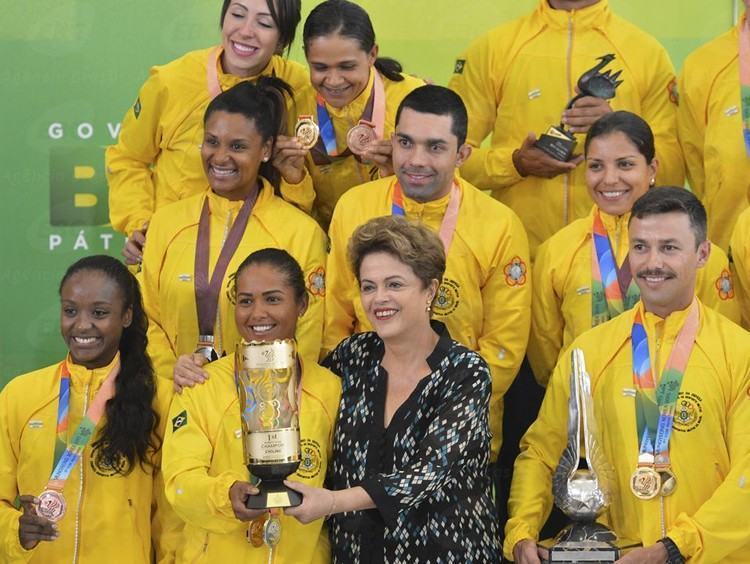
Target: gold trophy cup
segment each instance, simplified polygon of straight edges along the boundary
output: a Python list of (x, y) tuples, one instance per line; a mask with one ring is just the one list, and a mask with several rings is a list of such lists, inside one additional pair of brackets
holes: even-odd
[(300, 373), (295, 340), (288, 339), (269, 342), (241, 342), (236, 349), (235, 371), (241, 411), (246, 463), (250, 472), (259, 479), (260, 494), (248, 497), (247, 505), (248, 509), (262, 509), (298, 506), (302, 501), (302, 495), (284, 486), (283, 480), (298, 469), (301, 458), (299, 423), (299, 389)]

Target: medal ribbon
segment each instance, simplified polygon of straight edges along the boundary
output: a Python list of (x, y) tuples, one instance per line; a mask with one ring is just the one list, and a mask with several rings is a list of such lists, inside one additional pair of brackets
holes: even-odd
[(739, 65), (740, 69), (741, 101), (741, 107), (743, 131), (743, 136), (747, 155), (750, 157), (750, 22), (746, 13), (743, 24), (740, 28), (739, 37)]
[(654, 459), (657, 467), (669, 467), (669, 443), (677, 400), (683, 378), (699, 327), (699, 314), (697, 301), (693, 300), (687, 317), (675, 341), (657, 387), (655, 383), (650, 357), (647, 334), (644, 327), (640, 310), (636, 312), (631, 335), (633, 370), (633, 378), (636, 391), (636, 415), (640, 455), (647, 455), (647, 460)]
[(69, 443), (67, 441), (67, 433), (69, 417), (70, 385), (70, 373), (66, 360), (61, 363), (61, 371), (57, 428), (53, 469), (47, 488), (61, 491), (65, 482), (80, 458), (85, 448), (93, 437), (96, 426), (104, 413), (107, 401), (113, 397), (115, 392), (115, 381), (120, 369), (119, 357), (95, 395), (91, 404)]
[(611, 246), (607, 231), (600, 216), (601, 212), (597, 211), (594, 216), (592, 240), (592, 327), (607, 321), (633, 307), (640, 297), (639, 289), (633, 280), (627, 255), (622, 266), (618, 270), (615, 253)]
[(210, 213), (208, 196), (204, 201), (199, 223), (195, 257), (195, 293), (199, 331), (200, 335), (213, 335), (217, 312), (219, 295), (223, 279), (230, 261), (237, 249), (244, 233), (252, 211), (258, 196), (257, 189), (243, 203), (222, 247), (210, 280), (208, 276), (210, 241)]
[[(461, 199), (461, 193), (456, 181), (454, 181), (451, 189), (449, 202), (438, 233), (443, 244), (446, 256), (450, 248), (455, 231), (457, 223)], [(398, 180), (393, 187), (392, 202), (392, 210), (391, 215), (406, 216), (403, 198), (403, 191)]]
[[(324, 98), (318, 93), (316, 97), (317, 117), (320, 130), (320, 135), (317, 143), (313, 150), (314, 161), (318, 164), (329, 164), (332, 157), (345, 157), (352, 154), (348, 147), (339, 154), (333, 122), (327, 110)], [(359, 122), (365, 122), (373, 127), (378, 139), (382, 139), (384, 135), (386, 98), (384, 84), (380, 75), (377, 71), (373, 70), (374, 75), (373, 86)]]

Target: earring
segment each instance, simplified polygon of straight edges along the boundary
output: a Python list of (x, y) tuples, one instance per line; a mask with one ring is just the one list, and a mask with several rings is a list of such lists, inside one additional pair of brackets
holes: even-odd
[(265, 157), (261, 160), (264, 162), (268, 162), (269, 158), (268, 156)]
[(431, 300), (427, 302), (425, 310), (427, 312), (431, 312), (432, 308), (431, 309), (432, 301), (433, 300)]
[(655, 178), (651, 178), (650, 181), (649, 186), (651, 187), (655, 186)]

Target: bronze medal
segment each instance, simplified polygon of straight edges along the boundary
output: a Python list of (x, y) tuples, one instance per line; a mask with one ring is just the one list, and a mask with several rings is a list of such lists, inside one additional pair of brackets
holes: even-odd
[(271, 515), (269, 519), (264, 523), (263, 530), (263, 542), (270, 548), (274, 548), (279, 543), (281, 536), (281, 523), (278, 517)]
[(636, 469), (631, 478), (631, 490), (636, 497), (643, 500), (648, 500), (654, 498), (659, 493), (661, 486), (661, 476), (651, 467), (647, 467), (641, 466)]
[(352, 153), (356, 155), (361, 155), (377, 138), (373, 127), (364, 122), (360, 121), (359, 124), (351, 128), (347, 134), (347, 145)]
[(312, 116), (306, 115), (308, 116), (300, 116), (295, 126), (295, 136), (304, 149), (308, 150), (313, 148), (317, 143), (319, 135), (319, 126), (313, 121)]
[(677, 482), (675, 474), (672, 470), (668, 468), (660, 471), (661, 486), (660, 491), (660, 495), (664, 497), (670, 496), (675, 490), (677, 486)]
[(47, 489), (38, 496), (39, 500), (39, 505), (37, 511), (39, 515), (53, 522), (57, 522), (61, 520), (65, 514), (67, 505), (63, 493), (52, 489)]
[(264, 543), (264, 525), (267, 518), (267, 514), (264, 514), (256, 518), (248, 524), (247, 537), (247, 541), (253, 546), (257, 548), (262, 546)]

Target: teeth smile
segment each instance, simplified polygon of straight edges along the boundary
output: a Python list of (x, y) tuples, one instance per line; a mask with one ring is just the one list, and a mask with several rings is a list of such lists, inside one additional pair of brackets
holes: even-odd
[(375, 315), (377, 319), (386, 319), (391, 317), (397, 313), (397, 310), (393, 309), (389, 309), (385, 310), (379, 310), (375, 312)]
[(232, 42), (232, 45), (235, 50), (241, 54), (246, 55), (250, 55), (255, 53), (258, 49), (258, 48), (250, 46), (235, 42)]
[(228, 168), (218, 167), (212, 164), (211, 169), (212, 173), (216, 176), (229, 176), (236, 173), (236, 168)]
[(73, 339), (76, 343), (81, 344), (90, 344), (96, 341), (98, 339), (95, 337), (74, 337)]
[(273, 327), (273, 325), (268, 324), (270, 325), (255, 325), (251, 326), (251, 329), (256, 333), (262, 333), (270, 331)]
[(604, 198), (608, 198), (612, 199), (617, 198), (625, 194), (625, 191), (609, 191), (607, 192), (600, 192), (600, 193)]

